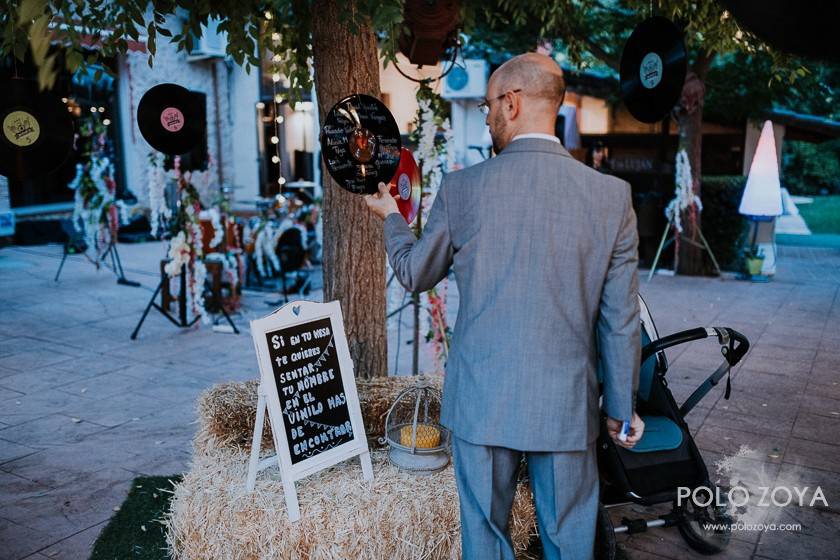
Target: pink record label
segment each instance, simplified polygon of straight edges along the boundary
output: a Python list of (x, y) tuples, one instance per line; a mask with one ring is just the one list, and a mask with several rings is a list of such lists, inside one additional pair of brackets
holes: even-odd
[(183, 113), (178, 108), (172, 107), (167, 107), (161, 112), (160, 119), (162, 125), (168, 132), (176, 132), (182, 129), (185, 124)]

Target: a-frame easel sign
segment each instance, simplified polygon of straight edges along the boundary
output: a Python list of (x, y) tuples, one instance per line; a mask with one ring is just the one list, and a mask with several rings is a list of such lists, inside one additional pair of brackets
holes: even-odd
[[(290, 521), (297, 521), (300, 517), (295, 481), (349, 458), (360, 456), (364, 479), (373, 480), (373, 474), (355, 381), (353, 367), (344, 330), (342, 313), (338, 302), (321, 303), (297, 301), (285, 305), (270, 315), (250, 323), (260, 370), (258, 405), (246, 487), (249, 492), (253, 490), (258, 472), (276, 463), (279, 467)], [(266, 408), (267, 408), (277, 455), (260, 461), (260, 448)]]

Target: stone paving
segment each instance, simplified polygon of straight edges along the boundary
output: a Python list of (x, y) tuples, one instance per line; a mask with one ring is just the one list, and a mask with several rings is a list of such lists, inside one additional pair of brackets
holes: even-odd
[[(143, 288), (118, 286), (109, 270), (97, 271), (81, 257), (70, 257), (58, 283), (52, 282), (62, 249), (58, 246), (0, 248), (0, 559), (87, 558), (95, 538), (127, 494), (132, 479), (139, 474), (169, 475), (188, 469), (195, 418), (194, 403), (199, 393), (216, 382), (257, 377), (257, 368), (246, 320), (269, 313), (266, 293), (246, 292), (242, 314), (234, 318), (243, 335), (215, 333), (208, 327), (180, 331), (153, 311), (135, 342), (128, 338), (156, 284), (156, 270), (164, 248), (158, 243), (120, 246), (128, 277), (141, 281)], [(732, 280), (658, 276), (641, 286), (662, 335), (697, 326), (727, 325), (747, 334), (754, 347), (734, 376), (732, 399), (724, 401), (722, 387), (715, 389), (688, 417), (708, 465), (748, 444), (760, 454), (761, 462), (772, 478), (823, 488), (830, 508), (787, 507), (779, 522), (801, 523), (801, 532), (738, 532), (722, 558), (747, 559), (837, 558), (840, 545), (840, 270), (840, 250), (782, 246), (777, 277), (769, 284), (751, 284)], [(715, 344), (698, 343), (671, 351), (670, 386), (680, 401), (717, 366), (720, 357)], [(618, 539), (630, 560), (702, 558), (687, 548), (676, 529), (661, 529)], [(396, 364), (396, 320), (389, 324), (389, 369), (405, 374), (410, 366), (410, 310), (402, 314), (400, 357)], [(423, 371), (434, 366), (429, 351), (421, 352)], [(458, 300), (453, 282), (451, 316)]]

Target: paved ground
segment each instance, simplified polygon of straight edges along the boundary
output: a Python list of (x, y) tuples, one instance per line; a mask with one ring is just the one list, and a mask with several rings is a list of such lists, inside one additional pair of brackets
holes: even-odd
[[(79, 257), (70, 259), (58, 284), (52, 280), (61, 250), (58, 246), (0, 249), (0, 559), (86, 558), (96, 536), (124, 498), (134, 475), (179, 473), (187, 467), (194, 428), (193, 402), (201, 391), (218, 381), (256, 377), (256, 365), (250, 337), (215, 333), (207, 328), (180, 332), (157, 314), (150, 315), (137, 342), (128, 337), (151, 294), (162, 246), (154, 244), (120, 247), (130, 276), (143, 282), (144, 288), (118, 287), (109, 271), (98, 271)], [(781, 246), (778, 277), (770, 284), (750, 284), (731, 280), (659, 277), (642, 287), (662, 335), (700, 325), (728, 325), (744, 332), (755, 347), (735, 375), (732, 400), (723, 401), (721, 388), (714, 391), (689, 417), (709, 466), (747, 444), (761, 454), (758, 462), (772, 478), (823, 487), (830, 509), (785, 508), (783, 521), (803, 524), (800, 532), (738, 532), (724, 558), (836, 558), (840, 540), (840, 288), (840, 250)], [(713, 345), (697, 344), (671, 354), (670, 384), (679, 401), (717, 365), (719, 355)], [(674, 528), (621, 539), (630, 559), (693, 558)], [(270, 311), (264, 294), (248, 293), (239, 325)], [(399, 363), (391, 368), (406, 374), (410, 360), (410, 312), (403, 314)], [(430, 353), (423, 351), (422, 369), (433, 367)], [(394, 322), (389, 330), (392, 347), (396, 346), (397, 328)], [(394, 351), (388, 364), (396, 364)]]

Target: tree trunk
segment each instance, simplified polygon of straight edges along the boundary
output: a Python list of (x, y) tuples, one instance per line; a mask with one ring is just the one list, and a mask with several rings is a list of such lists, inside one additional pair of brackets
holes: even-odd
[[(714, 54), (708, 56), (700, 55), (688, 74), (683, 89), (677, 119), (679, 130), (679, 148), (686, 150), (692, 173), (693, 190), (698, 197), (701, 193), (702, 130), (705, 89), (705, 76)], [(708, 269), (705, 265), (706, 258), (699, 232), (701, 221), (701, 213), (691, 212), (691, 216), (682, 216), (683, 231), (680, 237), (677, 273), (688, 275), (703, 275)]]
[[(341, 304), (349, 347), (357, 376), (367, 378), (387, 375), (386, 298), (383, 230), (381, 221), (368, 210), (362, 196), (350, 193), (337, 185), (323, 167), (322, 180), (324, 189), (323, 216), (324, 237), (323, 244), (324, 301), (338, 300)], [(379, 97), (379, 58), (376, 38), (369, 27), (362, 26), (355, 35), (344, 25), (339, 25), (342, 4), (335, 0), (314, 2), (312, 23), (313, 27), (312, 40), (319, 113), (321, 120), (339, 99), (353, 93), (362, 93)]]

